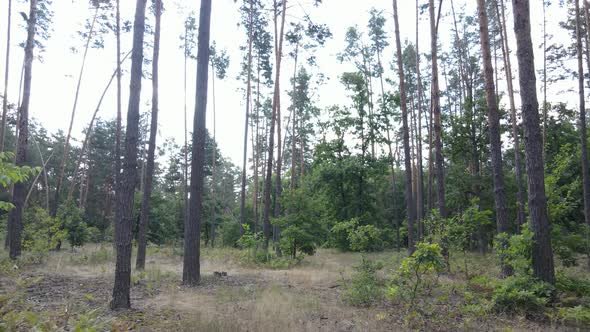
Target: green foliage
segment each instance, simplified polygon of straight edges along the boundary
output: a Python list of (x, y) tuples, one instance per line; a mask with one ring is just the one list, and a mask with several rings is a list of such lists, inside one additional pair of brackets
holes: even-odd
[(524, 274), (529, 275), (531, 272), (532, 263), (531, 258), (533, 235), (527, 224), (523, 224), (521, 234), (511, 235), (504, 233), (496, 236), (495, 251), (498, 256), (500, 261), (511, 266), (516, 274)]
[(555, 287), (561, 292), (568, 293), (572, 294), (577, 297), (590, 297), (590, 279), (584, 279), (576, 278), (567, 274), (563, 271), (558, 271), (556, 274), (556, 282)]
[(564, 323), (578, 326), (587, 328), (590, 324), (590, 308), (583, 306), (578, 306), (571, 308), (560, 308), (558, 311), (558, 319)]
[(82, 217), (83, 213), (82, 209), (78, 208), (71, 201), (70, 203), (62, 205), (59, 212), (59, 217), (63, 222), (64, 227), (67, 232), (67, 238), (72, 248), (81, 246), (85, 244), (88, 240), (89, 236), (89, 232), (87, 224), (84, 221)]
[(240, 238), (240, 224), (233, 220), (228, 220), (221, 223), (219, 229), (218, 227), (219, 234), (221, 238), (221, 242), (224, 246), (228, 246), (233, 247), (237, 245)]
[(376, 251), (383, 250), (382, 231), (372, 225), (364, 225), (358, 227), (351, 232), (349, 234), (348, 238), (350, 242), (350, 249), (353, 251)]
[(287, 212), (284, 217), (275, 219), (271, 222), (281, 228), (281, 236), (280, 245), (283, 253), (287, 254), (293, 259), (297, 259), (299, 252), (309, 255), (314, 255), (317, 246), (320, 242), (323, 231), (321, 222), (321, 208), (317, 201), (310, 198), (305, 191), (305, 187), (302, 187), (283, 197), (283, 206)]
[(359, 225), (358, 219), (354, 218), (348, 221), (335, 223), (330, 232), (330, 245), (344, 251), (358, 251), (356, 252), (378, 251), (384, 249), (383, 232), (373, 225)]
[(494, 308), (497, 312), (527, 314), (533, 314), (542, 312), (550, 301), (554, 293), (555, 289), (552, 285), (538, 280), (530, 276), (524, 275), (515, 275), (507, 278), (501, 281), (498, 286), (494, 291), (492, 298), (494, 304)]
[(438, 278), (438, 274), (444, 269), (445, 265), (441, 247), (436, 244), (421, 242), (417, 246), (413, 254), (409, 257), (403, 260), (400, 266), (398, 274), (393, 280), (392, 284), (388, 290), (388, 296), (392, 299), (399, 297), (410, 297), (410, 306), (413, 306), (416, 298), (420, 292), (431, 287), (436, 284)]
[(63, 225), (60, 218), (52, 218), (45, 209), (38, 207), (33, 207), (26, 210), (24, 214), (24, 229), (22, 243), (24, 249), (36, 253), (46, 253), (50, 250), (56, 247), (59, 242), (64, 240), (67, 235), (67, 231), (63, 229)]
[(372, 261), (363, 256), (360, 264), (354, 267), (355, 272), (350, 283), (346, 285), (343, 295), (344, 300), (348, 303), (355, 306), (369, 306), (382, 299), (383, 293), (382, 287), (376, 273), (383, 268), (383, 263)]
[[(0, 187), (5, 188), (18, 182), (22, 182), (28, 180), (32, 176), (39, 172), (39, 168), (32, 168), (28, 166), (24, 166), (20, 167), (16, 166), (13, 162), (14, 157), (14, 153), (10, 152), (0, 152)], [(15, 207), (13, 204), (5, 201), (0, 201), (0, 211), (8, 211)]]

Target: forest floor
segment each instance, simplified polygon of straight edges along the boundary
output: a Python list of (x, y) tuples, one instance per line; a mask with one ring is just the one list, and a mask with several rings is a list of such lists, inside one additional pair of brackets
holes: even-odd
[[(342, 300), (342, 291), (363, 255), (322, 249), (315, 256), (307, 257), (296, 266), (280, 270), (255, 266), (241, 262), (242, 251), (230, 249), (203, 249), (201, 262), (202, 282), (198, 287), (189, 288), (180, 285), (182, 273), (181, 249), (150, 247), (145, 272), (134, 271), (132, 278), (132, 310), (113, 312), (108, 309), (113, 283), (114, 257), (111, 245), (88, 245), (83, 248), (51, 253), (40, 262), (19, 267), (5, 267), (0, 273), (0, 321), (17, 330), (28, 330), (34, 325), (38, 330), (109, 331), (375, 331), (422, 330), (426, 331), (487, 330), (511, 331), (530, 330), (540, 331), (563, 330), (564, 326), (554, 325), (547, 321), (533, 321), (524, 317), (472, 312), (464, 310), (461, 293), (465, 283), (461, 273), (444, 275), (440, 280), (446, 290), (443, 294), (433, 295), (410, 310), (407, 303), (393, 304), (381, 301), (369, 307), (352, 307)], [(379, 274), (386, 281), (404, 257), (404, 253), (388, 251), (365, 255), (385, 263)], [(493, 257), (474, 254), (468, 256), (472, 266), (479, 266), (479, 270), (468, 271), (474, 275), (496, 273)], [(228, 276), (215, 276), (213, 272), (226, 272)]]

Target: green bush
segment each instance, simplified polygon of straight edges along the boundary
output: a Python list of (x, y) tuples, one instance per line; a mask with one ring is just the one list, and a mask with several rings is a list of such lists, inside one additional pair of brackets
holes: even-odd
[(67, 231), (63, 230), (63, 224), (59, 218), (52, 218), (45, 209), (38, 207), (33, 207), (26, 210), (24, 214), (24, 229), (22, 243), (23, 249), (35, 253), (45, 253), (56, 247), (57, 244), (65, 239), (67, 235)]
[(383, 242), (381, 238), (382, 233), (379, 229), (372, 225), (366, 225), (358, 227), (350, 233), (348, 237), (350, 242), (350, 246), (351, 250), (356, 251), (378, 251), (383, 249)]
[(403, 260), (400, 266), (398, 275), (394, 280), (388, 291), (389, 298), (404, 297), (408, 296), (410, 299), (410, 306), (413, 306), (415, 300), (418, 294), (424, 289), (429, 288), (435, 284), (439, 273), (444, 269), (445, 265), (441, 247), (437, 244), (421, 242), (417, 246), (413, 254), (409, 257)]
[(572, 294), (578, 297), (584, 297), (582, 296), (590, 297), (590, 280), (586, 279), (581, 279), (569, 276), (562, 271), (558, 271), (556, 275), (556, 287), (559, 291)]
[(347, 251), (351, 250), (351, 247), (349, 238), (349, 234), (355, 230), (358, 226), (358, 219), (354, 218), (350, 220), (343, 222), (338, 222), (334, 225), (330, 231), (330, 245), (334, 247), (343, 251)]
[(228, 221), (221, 223), (218, 229), (218, 233), (221, 238), (221, 242), (224, 246), (235, 247), (240, 239), (240, 225), (238, 222), (231, 220), (232, 221)]
[(577, 306), (572, 308), (560, 308), (558, 312), (558, 318), (563, 322), (568, 324), (572, 324), (584, 327), (590, 326), (590, 308), (582, 306)]
[(348, 221), (335, 223), (330, 232), (330, 244), (335, 247), (343, 251), (354, 251), (361, 252), (382, 250), (384, 246), (383, 233), (380, 229), (372, 225), (359, 225), (358, 219), (354, 218)]
[(350, 283), (346, 287), (343, 294), (344, 300), (348, 303), (355, 306), (368, 306), (382, 299), (383, 294), (383, 290), (377, 277), (377, 271), (383, 268), (383, 264), (379, 262), (374, 262), (363, 256), (360, 265), (355, 266), (355, 272)]
[(494, 291), (492, 298), (495, 311), (506, 313), (533, 314), (542, 312), (551, 299), (555, 289), (552, 285), (538, 280), (530, 276), (522, 275), (508, 277), (500, 282), (498, 286)]
[(514, 235), (503, 233), (496, 236), (494, 246), (496, 254), (499, 259), (499, 261), (511, 266), (515, 274), (530, 275), (532, 266), (532, 242), (533, 235), (526, 222), (522, 227), (521, 233)]
[(70, 244), (72, 248), (82, 246), (88, 241), (90, 235), (87, 224), (84, 221), (82, 215), (83, 215), (83, 211), (72, 203), (63, 205), (60, 209), (59, 216), (63, 223), (64, 227), (67, 232), (67, 239)]

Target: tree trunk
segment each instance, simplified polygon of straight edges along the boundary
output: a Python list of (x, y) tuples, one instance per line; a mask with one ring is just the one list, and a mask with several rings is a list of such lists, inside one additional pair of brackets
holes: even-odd
[(514, 28), (517, 44), (517, 54), (519, 69), (519, 79), (525, 138), (526, 169), (528, 176), (528, 202), (531, 227), (533, 231), (533, 239), (532, 258), (534, 275), (542, 280), (553, 284), (555, 280), (553, 254), (551, 245), (550, 228), (547, 212), (547, 207), (545, 191), (542, 137), (538, 109), (533, 48), (531, 39), (530, 10), (528, 0), (512, 0), (514, 21)]
[(590, 168), (588, 158), (587, 131), (585, 101), (584, 84), (584, 74), (583, 63), (584, 56), (582, 42), (582, 31), (581, 14), (579, 0), (575, 0), (576, 28), (576, 43), (578, 62), (578, 76), (579, 98), (580, 117), (579, 122), (580, 129), (581, 149), (583, 188), (584, 212), (586, 225), (590, 226), (590, 173), (589, 175)]
[[(277, 80), (276, 84), (277, 88), (276, 94), (276, 102), (275, 106), (276, 114), (275, 120), (277, 123), (277, 156), (275, 192), (276, 196), (275, 198), (274, 217), (280, 217), (281, 211), (282, 180), (282, 146), (281, 103), (281, 99), (278, 81), (281, 73), (277, 72)], [(277, 69), (280, 68), (284, 35), (285, 17), (286, 8), (284, 5), (281, 20), (281, 26), (279, 35), (277, 35), (276, 27), (277, 23), (275, 14), (275, 37), (278, 42), (279, 47), (277, 55)], [(275, 225), (273, 234), (277, 255), (281, 256), (280, 246), (278, 243), (280, 239), (280, 227)]]
[(4, 151), (5, 134), (7, 118), (8, 106), (8, 87), (9, 75), (10, 59), (11, 25), (12, 0), (8, 0), (7, 31), (6, 49), (6, 53), (4, 83), (3, 103), (1, 124), (0, 125), (0, 152)]
[[(492, 63), (489, 37), (488, 22), (486, 11), (485, 0), (477, 0), (480, 31), (479, 30), (481, 45), (486, 97), (488, 112), (488, 121), (490, 140), (490, 151), (492, 166), (497, 229), (498, 234), (509, 233), (509, 228), (508, 213), (506, 203), (503, 172), (500, 126), (500, 119), (496, 95), (494, 79), (494, 70)], [(504, 276), (510, 275), (512, 271), (508, 265), (504, 263), (502, 265), (502, 272)]]
[[(277, 114), (277, 108), (279, 107), (280, 99), (280, 75), (283, 39), (282, 40), (285, 17), (287, 0), (282, 1), (282, 17), (281, 40), (275, 40), (276, 58), (276, 67), (274, 93), (273, 97), (271, 123), (270, 122), (269, 136), (269, 140), (267, 160), (266, 174), (264, 192), (264, 218), (263, 231), (265, 239), (265, 248), (268, 248), (268, 244), (271, 234), (271, 226), (270, 222), (271, 206), (272, 176), (274, 148), (274, 137)], [(274, 15), (277, 16), (278, 6), (277, 0), (275, 0), (274, 7)]]
[(423, 186), (424, 180), (422, 159), (422, 120), (423, 98), (422, 83), (420, 67), (419, 35), (419, 1), (416, 0), (416, 69), (418, 93), (417, 140), (417, 179), (418, 177), (417, 186), (417, 190), (416, 194), (417, 200), (416, 204), (417, 208), (418, 236), (418, 240), (421, 241), (424, 235), (422, 219), (424, 218), (424, 199)]
[(206, 139), (206, 115), (208, 80), (211, 12), (211, 0), (201, 0), (198, 36), (197, 76), (195, 110), (193, 136), (190, 194), (189, 218), (185, 226), (184, 261), (183, 272), (183, 284), (192, 286), (198, 284), (200, 280), (200, 231), (202, 218), (203, 206), (204, 158)]
[[(20, 167), (25, 165), (27, 161), (27, 150), (29, 133), (28, 126), (29, 109), (32, 81), (32, 65), (34, 57), (35, 32), (37, 20), (37, 0), (31, 0), (27, 31), (27, 39), (25, 49), (25, 61), (23, 97), (19, 112), (20, 116), (17, 125), (19, 131), (18, 135), (16, 159), (15, 164)], [(9, 244), (9, 255), (11, 259), (15, 259), (21, 255), (21, 236), (23, 228), (23, 224), (22, 220), (24, 203), (26, 192), (26, 185), (22, 182), (16, 182), (14, 188), (12, 202), (15, 207), (10, 211), (8, 221), (8, 232), (7, 236)]]
[[(117, 53), (116, 56), (117, 66), (116, 70), (117, 82), (117, 108), (116, 125), (115, 148), (114, 178), (115, 186), (115, 196), (118, 195), (118, 183), (120, 182), (121, 164), (121, 146), (122, 124), (122, 81), (121, 58), (120, 18), (120, 0), (116, 0), (116, 49)], [(115, 197), (115, 201), (119, 200)]]
[(152, 65), (152, 101), (151, 120), (145, 180), (144, 185), (138, 235), (138, 250), (136, 262), (136, 268), (140, 270), (145, 269), (147, 238), (147, 233), (149, 225), (149, 216), (155, 164), (155, 155), (156, 141), (158, 129), (159, 95), (159, 60), (160, 46), (161, 24), (162, 4), (161, 0), (155, 0), (155, 26)]
[(244, 130), (243, 159), (241, 179), (240, 213), (240, 231), (242, 235), (244, 232), (243, 224), (246, 224), (246, 193), (247, 171), (247, 154), (248, 136), (249, 118), (250, 114), (251, 76), (252, 55), (253, 35), (253, 11), (254, 1), (250, 0), (249, 22), (248, 33), (248, 53), (247, 72), (246, 103), (246, 110)]
[(441, 124), (440, 93), (438, 78), (438, 64), (437, 35), (438, 19), (435, 20), (435, 15), (434, 0), (429, 0), (429, 8), (430, 14), (432, 65), (432, 101), (435, 153), (435, 169), (436, 177), (438, 206), (441, 217), (445, 218), (447, 214), (445, 199), (444, 163), (442, 152), (442, 144), (441, 133), (442, 129)]
[(125, 153), (123, 165), (123, 172), (117, 185), (117, 200), (115, 228), (116, 260), (115, 277), (111, 309), (123, 309), (130, 308), (131, 266), (132, 235), (134, 196), (137, 178), (139, 126), (139, 113), (141, 93), (144, 36), (145, 26), (145, 12), (147, 0), (137, 0), (134, 23), (133, 38), (132, 63), (130, 77), (130, 90), (125, 138)]
[(400, 35), (398, 15), (397, 0), (393, 0), (393, 9), (395, 29), (397, 58), (397, 62), (400, 85), (401, 104), (404, 153), (406, 180), (405, 196), (408, 222), (408, 249), (411, 255), (414, 251), (414, 230), (413, 226), (414, 220), (414, 212), (415, 206), (413, 202), (412, 183), (412, 176), (411, 155), (409, 137), (408, 115), (406, 89), (405, 82)]
[(517, 188), (517, 230), (519, 233), (521, 225), (525, 223), (526, 219), (525, 212), (525, 196), (522, 172), (522, 165), (520, 149), (520, 137), (517, 119), (513, 83), (512, 70), (510, 56), (508, 52), (508, 39), (506, 27), (505, 11), (504, 3), (500, 2), (502, 11), (500, 11), (496, 5), (497, 16), (499, 17), (500, 25), (500, 35), (502, 46), (502, 50), (504, 62), (504, 68), (506, 76), (511, 115), (512, 134), (514, 142), (515, 171)]
[(84, 52), (82, 58), (82, 62), (78, 78), (73, 106), (67, 135), (64, 147), (64, 153), (60, 163), (59, 174), (57, 179), (53, 205), (51, 211), (51, 216), (55, 218), (59, 205), (60, 193), (65, 173), (65, 169), (69, 153), (71, 136), (76, 112), (82, 80), (86, 62), (89, 46), (92, 39), (99, 10), (99, 6), (97, 4), (86, 42)]
[(211, 247), (215, 247), (216, 227), (216, 188), (217, 162), (216, 164), (217, 157), (216, 124), (216, 116), (215, 93), (215, 68), (212, 64), (211, 68), (212, 70), (212, 92), (213, 130), (213, 140), (215, 143), (213, 148), (212, 159), (212, 170), (211, 193), (212, 206), (211, 211), (211, 226), (210, 233)]

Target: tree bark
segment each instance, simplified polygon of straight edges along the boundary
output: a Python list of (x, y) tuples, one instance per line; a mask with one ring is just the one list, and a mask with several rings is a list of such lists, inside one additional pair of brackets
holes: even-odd
[(578, 66), (578, 79), (580, 115), (579, 122), (581, 145), (582, 173), (583, 183), (583, 193), (585, 222), (590, 227), (590, 175), (589, 173), (590, 169), (588, 157), (586, 113), (585, 104), (584, 79), (584, 73), (583, 64), (584, 56), (582, 40), (582, 33), (581, 12), (579, 0), (575, 0), (576, 28), (576, 42)]
[(213, 147), (212, 160), (212, 170), (211, 193), (212, 206), (211, 211), (211, 226), (210, 233), (211, 247), (215, 247), (216, 227), (216, 191), (217, 161), (217, 152), (216, 129), (216, 116), (215, 93), (215, 68), (212, 64), (211, 68), (212, 70), (212, 93), (213, 129), (213, 142), (215, 143)]
[(418, 91), (418, 99), (417, 138), (417, 179), (418, 177), (417, 186), (417, 190), (416, 194), (417, 200), (416, 204), (417, 208), (418, 236), (418, 240), (421, 241), (424, 235), (422, 219), (424, 218), (424, 195), (423, 188), (424, 182), (422, 148), (422, 121), (423, 99), (422, 81), (421, 77), (420, 64), (421, 57), (419, 49), (419, 1), (416, 0), (416, 71)]
[(432, 66), (432, 101), (435, 153), (435, 169), (436, 177), (438, 206), (441, 217), (445, 218), (447, 214), (445, 199), (444, 163), (442, 152), (442, 144), (441, 133), (442, 129), (441, 124), (440, 94), (438, 72), (437, 28), (438, 26), (438, 19), (435, 20), (435, 15), (434, 0), (429, 0), (429, 8), (430, 14)]
[(11, 31), (11, 22), (12, 4), (12, 0), (8, 0), (7, 28), (6, 53), (4, 81), (3, 105), (2, 112), (2, 118), (0, 128), (0, 152), (4, 152), (5, 135), (8, 107), (8, 92), (9, 70), (10, 65)]
[(198, 36), (197, 71), (196, 95), (192, 151), (189, 217), (185, 226), (184, 261), (183, 272), (183, 284), (193, 286), (199, 283), (200, 279), (200, 232), (203, 215), (204, 158), (206, 139), (206, 116), (208, 81), (210, 35), (211, 13), (212, 0), (201, 0)]
[(131, 266), (132, 234), (134, 195), (137, 177), (139, 126), (139, 115), (142, 81), (143, 47), (144, 41), (146, 0), (137, 0), (134, 21), (132, 60), (130, 82), (130, 90), (125, 138), (125, 153), (123, 165), (123, 172), (117, 185), (117, 201), (115, 229), (116, 257), (115, 277), (111, 309), (125, 309), (130, 308)]
[(397, 0), (393, 0), (393, 12), (395, 28), (397, 60), (398, 72), (400, 83), (401, 106), (402, 114), (402, 122), (404, 153), (406, 180), (405, 196), (408, 222), (408, 249), (411, 255), (414, 251), (414, 212), (415, 206), (413, 202), (412, 183), (412, 174), (411, 155), (409, 137), (408, 115), (407, 102), (405, 79), (403, 64), (399, 25)]
[[(485, 85), (485, 89), (488, 112), (488, 121), (490, 141), (490, 151), (492, 166), (495, 205), (496, 209), (496, 221), (498, 234), (508, 233), (510, 228), (509, 225), (504, 183), (500, 127), (500, 119), (496, 95), (496, 90), (494, 80), (494, 69), (492, 65), (488, 25), (488, 20), (486, 12), (485, 0), (477, 0), (479, 23), (479, 28)], [(504, 276), (509, 276), (512, 272), (508, 264), (502, 263), (502, 272)]]
[(508, 51), (508, 39), (506, 25), (505, 11), (504, 3), (500, 1), (501, 12), (496, 5), (497, 16), (499, 17), (500, 25), (500, 35), (502, 46), (502, 50), (504, 62), (504, 68), (506, 75), (510, 110), (512, 133), (514, 144), (515, 172), (517, 188), (517, 231), (520, 232), (520, 227), (526, 222), (525, 209), (525, 196), (522, 172), (523, 172), (520, 149), (520, 137), (517, 119), (513, 83), (511, 60)]
[[(27, 150), (29, 134), (28, 127), (29, 108), (32, 82), (32, 66), (34, 55), (35, 34), (37, 19), (37, 0), (30, 0), (30, 9), (27, 27), (27, 39), (25, 49), (24, 82), (23, 97), (19, 112), (20, 116), (17, 125), (19, 131), (18, 136), (15, 165), (21, 167), (27, 163)], [(23, 228), (22, 216), (26, 192), (26, 188), (25, 184), (21, 182), (16, 182), (14, 188), (12, 202), (15, 207), (10, 211), (8, 219), (8, 233), (9, 257), (14, 260), (21, 255), (21, 236)]]
[(246, 110), (244, 130), (243, 158), (242, 163), (241, 185), (240, 208), (240, 231), (242, 235), (244, 232), (243, 224), (246, 224), (246, 193), (247, 171), (247, 156), (248, 134), (250, 111), (251, 79), (253, 32), (253, 19), (254, 1), (250, 0), (249, 22), (248, 33), (248, 53), (247, 72), (246, 103)]
[[(118, 194), (118, 184), (120, 180), (121, 166), (121, 146), (122, 124), (122, 81), (121, 58), (120, 18), (120, 0), (116, 0), (116, 49), (117, 53), (116, 56), (117, 66), (116, 70), (117, 84), (117, 108), (116, 125), (115, 148), (114, 178), (115, 186), (115, 196), (119, 195)], [(115, 202), (118, 199), (115, 197)]]
[(150, 133), (148, 147), (148, 152), (146, 166), (146, 173), (143, 191), (138, 236), (138, 251), (136, 261), (136, 268), (141, 270), (145, 268), (147, 241), (147, 233), (149, 226), (149, 216), (155, 164), (155, 155), (156, 141), (158, 129), (159, 95), (159, 67), (162, 3), (162, 0), (155, 0), (155, 26), (152, 65), (152, 103)]
[(512, 0), (514, 21), (514, 28), (517, 44), (517, 54), (519, 69), (519, 80), (525, 137), (526, 166), (528, 177), (528, 200), (530, 220), (533, 233), (533, 239), (532, 258), (534, 275), (542, 280), (553, 284), (555, 280), (553, 254), (551, 245), (550, 228), (547, 212), (547, 207), (545, 191), (542, 136), (539, 117), (533, 49), (531, 37), (530, 15), (529, 0)]
[[(270, 122), (269, 136), (269, 140), (267, 160), (266, 174), (264, 192), (264, 218), (263, 231), (265, 239), (265, 248), (268, 248), (268, 244), (271, 234), (271, 226), (270, 222), (271, 206), (272, 176), (274, 148), (274, 137), (277, 114), (277, 109), (279, 105), (280, 101), (279, 97), (280, 93), (280, 75), (283, 38), (279, 40), (275, 40), (276, 58), (276, 67), (274, 93), (273, 97), (271, 123)], [(287, 0), (282, 1), (282, 23), (284, 28), (285, 17)], [(277, 1), (275, 0), (274, 6), (275, 16), (277, 15), (278, 5)], [(284, 34), (281, 31), (281, 36)]]

